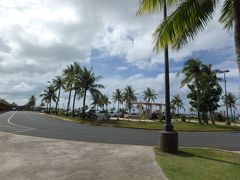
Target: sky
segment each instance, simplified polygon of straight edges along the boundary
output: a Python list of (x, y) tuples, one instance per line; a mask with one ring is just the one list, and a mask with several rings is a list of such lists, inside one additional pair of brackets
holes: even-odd
[[(92, 67), (96, 75), (100, 75), (104, 78), (99, 82), (105, 86), (103, 93), (111, 98), (113, 92), (117, 88), (124, 89), (127, 85), (131, 85), (135, 88), (139, 102), (143, 99), (143, 90), (149, 87), (154, 89), (158, 95), (156, 102), (164, 103), (164, 62), (163, 51), (158, 54), (153, 52), (153, 44), (152, 33), (156, 27), (162, 20), (162, 15), (158, 14), (150, 16), (136, 16), (136, 12), (138, 8), (138, 0), (123, 0), (119, 1), (115, 0), (67, 0), (63, 1), (55, 0), (0, 0), (0, 98), (5, 99), (9, 102), (14, 102), (20, 105), (27, 103), (28, 99), (31, 95), (35, 95), (40, 103), (40, 94), (47, 85), (47, 81), (51, 81), (56, 75), (61, 75), (64, 68), (75, 61), (80, 63), (83, 66)], [(180, 71), (185, 61), (192, 58), (197, 58), (201, 59), (203, 63), (209, 63), (213, 64), (213, 68), (225, 70), (228, 69), (231, 71), (227, 74), (227, 90), (239, 97), (239, 75), (236, 62), (234, 45), (233, 32), (224, 30), (222, 24), (218, 23), (218, 19), (221, 7), (221, 2), (217, 8), (212, 20), (208, 25), (203, 32), (198, 33), (196, 38), (178, 52), (170, 50), (170, 74), (171, 96), (179, 94), (188, 108), (186, 96), (188, 92), (187, 87), (180, 88), (181, 77), (177, 77), (176, 73)], [(67, 94), (64, 94), (61, 99), (60, 107), (65, 107)], [(81, 106), (82, 99), (77, 100), (77, 106)], [(87, 103), (91, 101), (90, 96), (88, 96)]]

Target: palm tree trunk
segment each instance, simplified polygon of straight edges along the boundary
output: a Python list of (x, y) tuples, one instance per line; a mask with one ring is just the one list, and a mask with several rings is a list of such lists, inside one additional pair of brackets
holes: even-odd
[(49, 111), (51, 114), (51, 106), (52, 100), (50, 100), (49, 105)]
[(119, 120), (119, 115), (118, 117), (119, 111), (119, 102), (118, 100), (118, 105), (117, 116), (117, 120)]
[(67, 107), (66, 114), (67, 116), (68, 114), (69, 109), (71, 98), (71, 94), (72, 90), (70, 90), (69, 94)]
[(83, 103), (83, 116), (85, 119), (85, 108), (86, 96), (87, 90), (85, 88), (84, 92)]
[(238, 0), (232, 0), (233, 6), (233, 11), (234, 27), (234, 32), (235, 44), (237, 60), (239, 72), (240, 72), (240, 1)]
[(197, 99), (197, 111), (199, 123), (202, 124), (200, 110), (200, 86), (198, 80), (197, 81), (197, 94), (198, 92)]
[(47, 105), (46, 112), (48, 112), (48, 108), (49, 104), (48, 102)]
[(60, 95), (61, 88), (59, 88), (57, 100), (55, 110), (56, 114), (58, 114), (58, 106)]
[(72, 115), (74, 118), (75, 114), (75, 101), (77, 93), (77, 90), (75, 90), (73, 100), (73, 106)]
[(230, 106), (231, 118), (233, 122), (233, 115), (232, 106)]
[(178, 119), (179, 117), (179, 105), (178, 107)]

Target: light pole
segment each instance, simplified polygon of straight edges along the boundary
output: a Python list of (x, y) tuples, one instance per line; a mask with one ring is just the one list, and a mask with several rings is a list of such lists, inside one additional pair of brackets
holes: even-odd
[(226, 112), (227, 122), (227, 124), (230, 124), (229, 120), (228, 109), (228, 103), (226, 98), (227, 94), (226, 81), (226, 75), (225, 74), (229, 72), (229, 70), (225, 70), (223, 71), (219, 71), (219, 73), (223, 73), (224, 75), (224, 83), (225, 97)]
[[(178, 133), (173, 130), (173, 126), (171, 123), (170, 104), (170, 92), (169, 73), (169, 61), (168, 46), (166, 46), (164, 50), (165, 72), (165, 119), (166, 123), (164, 127), (164, 131), (162, 131), (160, 132), (159, 145), (161, 150), (167, 152), (173, 153), (178, 151)], [(167, 5), (166, 0), (165, 0), (164, 7), (164, 18), (168, 17), (167, 16)]]

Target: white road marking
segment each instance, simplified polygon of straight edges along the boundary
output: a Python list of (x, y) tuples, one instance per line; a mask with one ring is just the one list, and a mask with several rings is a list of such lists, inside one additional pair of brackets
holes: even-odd
[[(36, 129), (31, 127), (25, 126), (21, 126), (23, 125), (16, 124), (12, 122), (11, 121), (12, 117), (16, 114), (16, 112), (14, 113), (9, 117), (7, 121), (8, 123), (9, 124), (15, 126), (22, 127), (23, 128), (27, 128), (27, 130), (23, 130), (20, 132), (28, 131)], [(18, 132), (20, 131), (15, 131)]]

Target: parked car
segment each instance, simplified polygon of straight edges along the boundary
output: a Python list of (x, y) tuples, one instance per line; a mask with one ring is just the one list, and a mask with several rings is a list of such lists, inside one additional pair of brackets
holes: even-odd
[(120, 118), (123, 118), (124, 117), (124, 113), (123, 112), (119, 112), (118, 114), (117, 112), (117, 116)]
[(153, 112), (147, 117), (151, 120), (158, 119), (162, 116), (163, 121), (165, 119), (164, 115), (158, 112), (155, 111)]
[(125, 112), (124, 114), (124, 118), (129, 118), (129, 113)]
[(87, 115), (88, 118), (91, 119), (110, 119), (110, 116), (106, 110), (102, 110), (100, 111), (92, 109), (86, 111)]
[(129, 116), (131, 118), (138, 118), (139, 116), (139, 114), (137, 113), (130, 113)]
[(116, 113), (112, 111), (110, 112), (109, 113), (110, 117), (117, 117), (117, 113)]

